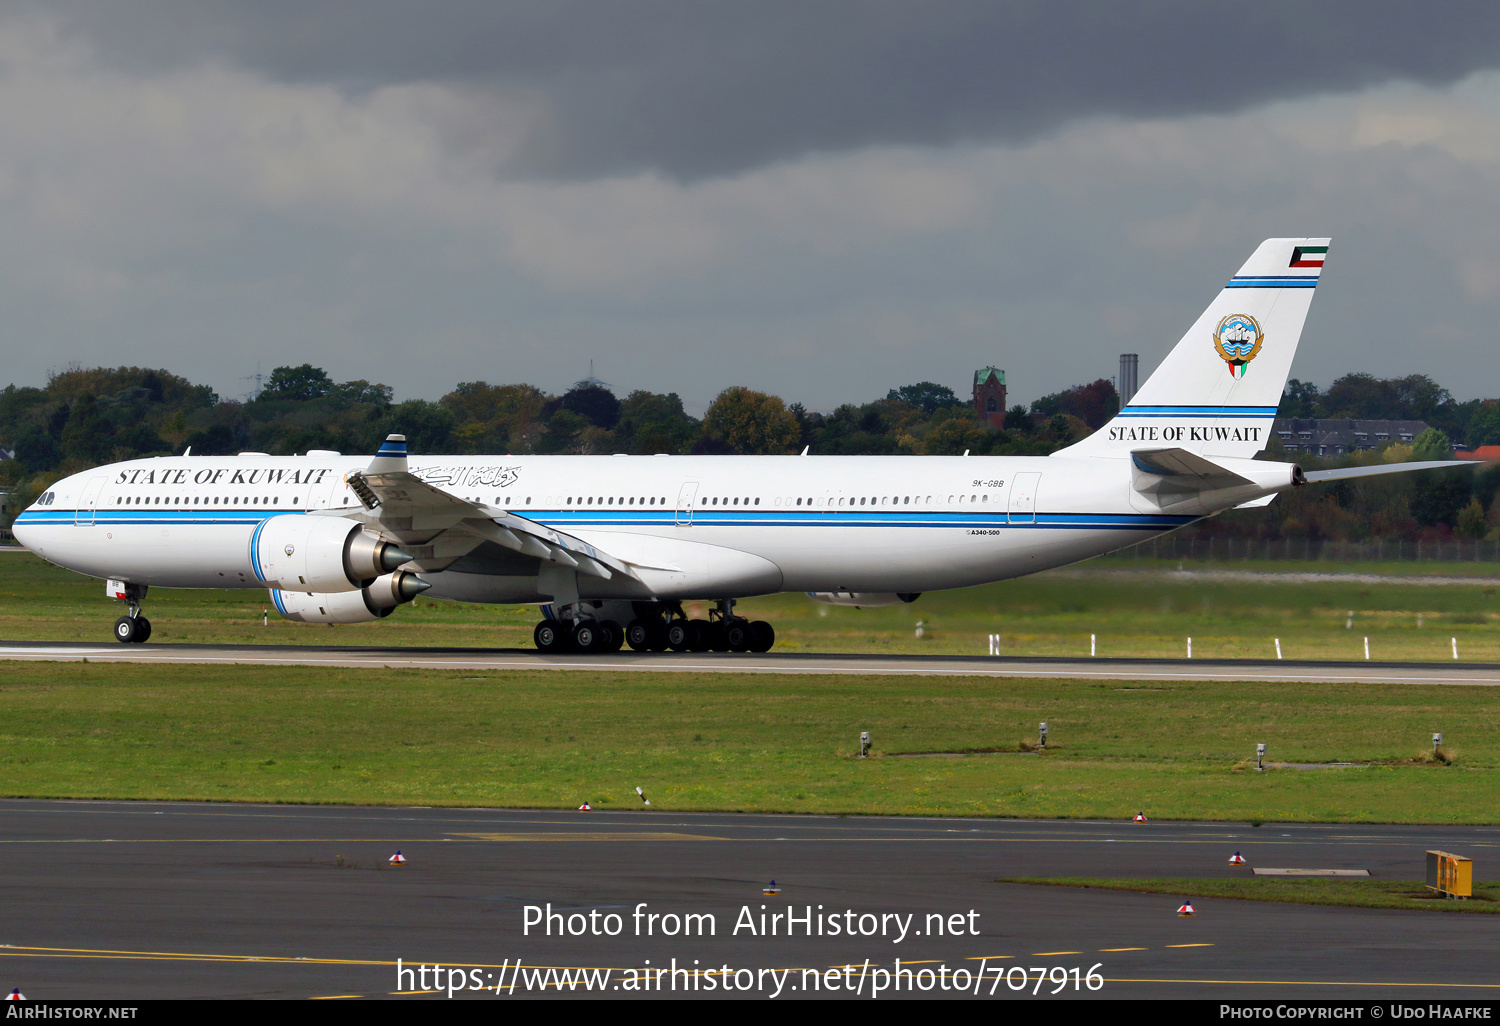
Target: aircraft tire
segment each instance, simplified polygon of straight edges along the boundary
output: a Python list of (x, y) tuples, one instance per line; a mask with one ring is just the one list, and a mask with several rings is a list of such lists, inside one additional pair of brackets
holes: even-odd
[(772, 625), (765, 621), (752, 621), (749, 626), (750, 637), (749, 652), (762, 653), (768, 651), (773, 647), (775, 640), (775, 633)]
[(648, 651), (651, 647), (653, 633), (648, 623), (639, 619), (632, 619), (624, 629), (624, 641), (633, 651)]
[(604, 650), (606, 633), (597, 621), (589, 620), (580, 620), (573, 626), (572, 637), (573, 647), (575, 651), (582, 653), (594, 653)]
[(659, 618), (649, 623), (649, 640), (648, 647), (651, 652), (664, 652), (669, 648), (666, 625)]
[(152, 629), (150, 621), (143, 616), (138, 616), (136, 619), (136, 637), (133, 639), (135, 643), (144, 643), (150, 639)]
[(702, 652), (709, 651), (712, 647), (713, 640), (711, 632), (712, 626), (708, 620), (691, 620), (694, 630), (694, 639), (690, 649), (695, 652)]
[(724, 624), (721, 629), (724, 635), (727, 649), (733, 652), (744, 652), (749, 649), (751, 638), (749, 621), (736, 619)]
[(117, 641), (127, 644), (135, 642), (137, 630), (135, 618), (125, 616), (118, 619), (114, 626), (114, 635)]
[(665, 629), (667, 646), (678, 653), (695, 649), (698, 637), (697, 622), (680, 619), (672, 621)]
[(535, 626), (533, 634), (534, 641), (538, 650), (545, 653), (555, 653), (563, 650), (567, 637), (560, 622), (551, 620), (542, 620)]
[(624, 630), (616, 621), (608, 620), (600, 623), (603, 635), (603, 644), (600, 651), (607, 652), (618, 652), (622, 647), (625, 640)]
[(728, 638), (728, 624), (722, 621), (710, 624), (709, 645), (710, 649), (716, 652), (727, 652), (731, 650)]

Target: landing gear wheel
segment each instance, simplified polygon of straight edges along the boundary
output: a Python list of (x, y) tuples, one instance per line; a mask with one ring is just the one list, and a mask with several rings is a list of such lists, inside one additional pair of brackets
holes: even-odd
[(117, 641), (128, 644), (137, 641), (137, 624), (134, 618), (126, 616), (118, 619), (114, 626), (114, 634)]
[(563, 650), (566, 643), (566, 636), (563, 631), (562, 626), (558, 621), (548, 620), (543, 620), (536, 625), (533, 632), (534, 641), (538, 650), (545, 653), (555, 653)]
[(730, 651), (727, 634), (727, 624), (722, 621), (710, 623), (709, 634), (709, 649), (718, 652), (725, 652)]
[(675, 651), (681, 652), (691, 650), (695, 650), (698, 639), (697, 621), (677, 619), (672, 621), (665, 629), (667, 645)]
[(751, 642), (749, 621), (737, 619), (729, 622), (722, 627), (728, 650), (734, 652), (743, 652), (748, 650)]
[(750, 641), (749, 651), (759, 653), (768, 651), (773, 647), (775, 640), (775, 631), (767, 621), (754, 621), (749, 624)]
[(152, 627), (149, 620), (142, 616), (136, 616), (136, 635), (134, 639), (135, 643), (144, 643), (150, 639)]
[(590, 620), (581, 620), (574, 625), (572, 633), (573, 648), (580, 653), (591, 653), (603, 650), (606, 634), (598, 622)]
[(665, 652), (669, 647), (666, 624), (660, 620), (650, 622), (649, 628), (648, 647), (653, 652)]
[(624, 631), (616, 621), (608, 620), (600, 623), (603, 642), (599, 651), (608, 652), (616, 652), (620, 650), (625, 640)]
[(705, 620), (691, 620), (694, 630), (694, 640), (690, 649), (695, 652), (704, 652), (710, 650), (713, 642), (712, 629), (713, 625)]
[(632, 619), (624, 629), (624, 642), (635, 651), (647, 651), (651, 647), (652, 631), (649, 624), (639, 619)]

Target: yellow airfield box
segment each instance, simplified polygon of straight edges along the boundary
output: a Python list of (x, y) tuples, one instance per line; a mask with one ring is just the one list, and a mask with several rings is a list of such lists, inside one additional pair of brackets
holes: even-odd
[(1429, 850), (1426, 854), (1426, 886), (1448, 897), (1461, 898), (1470, 898), (1472, 894), (1473, 875), (1471, 859), (1441, 851)]

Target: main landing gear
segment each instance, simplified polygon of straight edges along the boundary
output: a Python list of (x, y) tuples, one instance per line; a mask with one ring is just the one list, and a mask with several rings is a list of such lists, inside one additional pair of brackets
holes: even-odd
[(534, 627), (533, 637), (538, 650), (549, 653), (571, 652), (582, 653), (604, 653), (617, 651), (621, 648), (625, 638), (625, 632), (615, 620), (598, 621), (592, 618), (572, 620), (543, 620)]
[(115, 595), (122, 598), (127, 602), (129, 611), (127, 615), (118, 619), (114, 626), (114, 636), (120, 643), (145, 643), (149, 638), (152, 630), (150, 621), (141, 614), (142, 603), (149, 586), (126, 583)]
[[(617, 619), (599, 619), (589, 616), (573, 619), (542, 620), (534, 629), (534, 641), (541, 652), (605, 653), (618, 651), (626, 643), (635, 651), (720, 652), (767, 652), (775, 645), (775, 631), (766, 621), (751, 621), (733, 613), (734, 599), (718, 600), (707, 619), (688, 619), (678, 602), (631, 603), (632, 617), (622, 629)], [(581, 603), (586, 613), (600, 610), (589, 610), (590, 603)]]

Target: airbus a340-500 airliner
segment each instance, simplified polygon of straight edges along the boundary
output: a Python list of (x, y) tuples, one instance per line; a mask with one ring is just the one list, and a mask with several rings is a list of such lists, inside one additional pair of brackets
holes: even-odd
[[(61, 480), (16, 519), (13, 533), (28, 549), (61, 566), (107, 580), (106, 592), (129, 606), (114, 628), (121, 642), (143, 642), (152, 630), (140, 608), (149, 588), (267, 588), (280, 615), (302, 622), (349, 623), (382, 618), (419, 594), (472, 602), (541, 604), (544, 613), (533, 635), (542, 651), (614, 651), (627, 641), (634, 649), (766, 651), (775, 642), (772, 626), (736, 615), (736, 598), (799, 590), (830, 601), (867, 605), (912, 601), (919, 593), (1015, 578), (1122, 548), (1231, 508), (1263, 505), (1306, 482), (1455, 465), (1444, 460), (1303, 473), (1295, 464), (1253, 459), (1264, 449), (1330, 240), (1270, 239), (1260, 245), (1116, 418), (1089, 437), (1048, 457), (789, 456), (408, 456), (403, 435), (391, 435), (372, 459), (314, 450), (300, 456), (157, 457), (100, 467)], [(708, 621), (684, 617), (683, 600), (713, 601)]]

